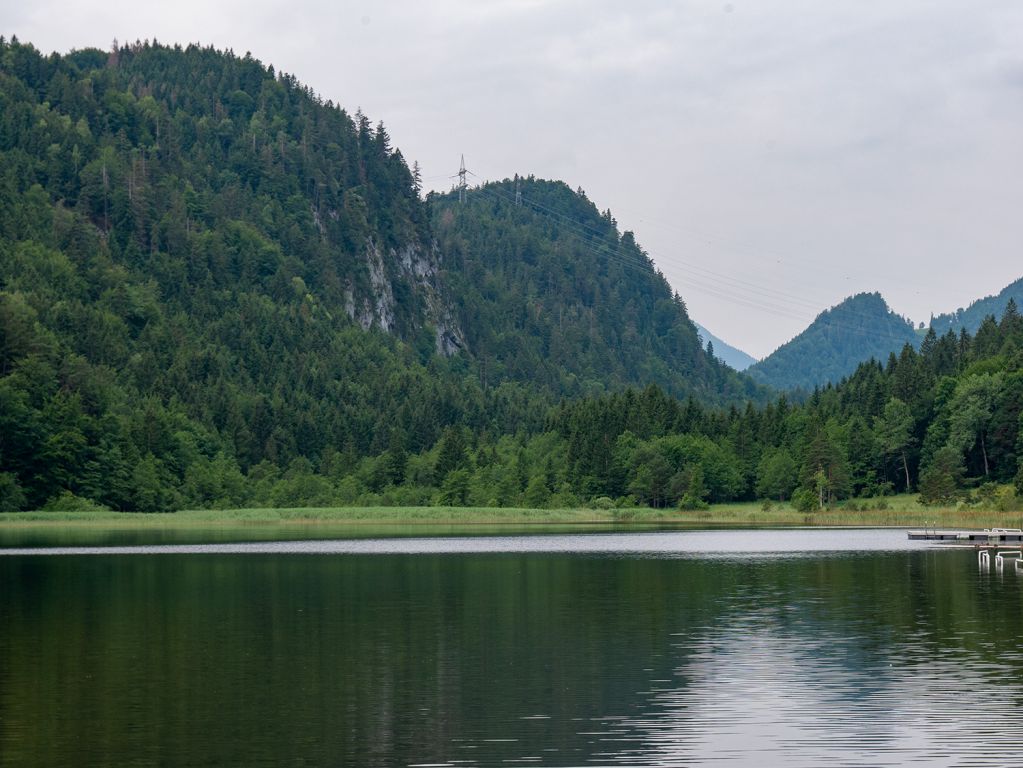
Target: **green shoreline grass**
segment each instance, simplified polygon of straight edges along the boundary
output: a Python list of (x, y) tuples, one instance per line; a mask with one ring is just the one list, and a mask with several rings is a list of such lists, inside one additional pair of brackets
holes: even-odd
[(333, 527), (407, 525), (460, 526), (599, 525), (632, 526), (666, 525), (759, 526), (785, 525), (804, 526), (857, 526), (940, 527), (970, 529), (993, 527), (1020, 527), (1023, 522), (1023, 511), (1003, 512), (985, 509), (924, 507), (918, 503), (914, 495), (887, 498), (888, 509), (871, 511), (837, 509), (805, 514), (785, 505), (776, 505), (765, 511), (759, 503), (721, 504), (697, 512), (672, 509), (627, 508), (614, 510), (426, 507), (363, 507), (278, 509), (186, 510), (170, 513), (149, 514), (106, 511), (0, 513), (0, 529), (46, 528), (51, 526), (125, 529), (189, 529), (206, 527), (260, 525), (271, 526), (320, 525)]

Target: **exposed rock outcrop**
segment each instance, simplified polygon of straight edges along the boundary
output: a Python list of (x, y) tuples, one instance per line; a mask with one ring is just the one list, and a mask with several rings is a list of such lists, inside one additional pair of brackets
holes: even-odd
[(447, 302), (438, 277), (440, 253), (436, 246), (427, 249), (415, 244), (408, 244), (399, 250), (391, 249), (385, 252), (372, 240), (366, 247), (365, 258), (369, 287), (368, 294), (359, 296), (350, 283), (345, 292), (345, 312), (365, 329), (377, 328), (388, 333), (396, 333), (396, 283), (400, 281), (410, 286), (422, 309), (416, 323), (435, 328), (437, 352), (448, 357), (466, 348), (465, 338)]

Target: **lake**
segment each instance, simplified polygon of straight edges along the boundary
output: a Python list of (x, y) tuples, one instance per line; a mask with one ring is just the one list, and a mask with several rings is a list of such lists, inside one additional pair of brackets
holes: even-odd
[(1013, 567), (980, 569), (975, 552), (906, 541), (904, 530), (788, 530), (421, 537), (244, 542), (174, 543), (74, 547), (5, 538), (0, 558), (0, 765), (573, 766), (577, 765), (1002, 766), (1023, 762), (1023, 578)]

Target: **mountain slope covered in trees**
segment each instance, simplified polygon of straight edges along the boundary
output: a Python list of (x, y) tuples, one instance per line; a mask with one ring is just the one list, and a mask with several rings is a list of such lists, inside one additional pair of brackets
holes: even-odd
[[(390, 487), (393, 499), (428, 502), (454, 471), (446, 499), (462, 499), (460, 478), (470, 447), (495, 446), (501, 436), (541, 433), (550, 406), (561, 397), (656, 381), (670, 391), (724, 404), (758, 390), (706, 356), (681, 305), (629, 236), (565, 186), (532, 181), (529, 194), (567, 216), (556, 225), (536, 208), (484, 202), (484, 192), (460, 208), (449, 199), (421, 200), (417, 175), (391, 145), (385, 128), (349, 113), (254, 59), (203, 48), (143, 44), (44, 56), (29, 45), (0, 39), (0, 508), (26, 508), (85, 499), (119, 509), (162, 510), (188, 505), (317, 504), (370, 499)], [(520, 499), (534, 473), (551, 474), (524, 452), (499, 499)]]
[[(858, 364), (872, 358), (883, 361), (893, 352), (898, 354), (905, 343), (911, 343), (919, 348), (925, 332), (922, 328), (912, 333), (909, 323), (893, 313), (879, 294), (861, 294), (850, 298), (818, 317), (804, 332), (749, 369), (748, 374), (757, 381), (777, 389), (810, 391), (813, 387), (829, 382), (836, 382), (853, 371)], [(931, 326), (939, 336), (951, 331), (965, 330), (974, 335), (987, 317), (1002, 317), (1011, 299), (1019, 307), (1023, 302), (1023, 277), (994, 295), (972, 302), (968, 308), (932, 317)]]
[(950, 330), (957, 331), (965, 329), (972, 334), (977, 332), (985, 318), (989, 316), (1001, 317), (1011, 299), (1018, 306), (1023, 306), (1023, 277), (1006, 286), (996, 295), (984, 297), (973, 302), (965, 309), (959, 309), (954, 312), (943, 314), (932, 318), (930, 325), (940, 335)]
[(465, 361), (436, 354), (457, 351), (462, 334), (448, 317), (429, 220), (413, 175), (382, 129), (317, 98), (288, 76), (279, 76), (256, 61), (193, 46), (185, 50), (148, 45), (44, 57), (27, 45), (0, 45), (0, 420), (0, 457), (5, 481), (19, 505), (37, 506), (65, 490), (120, 508), (168, 508), (237, 486), (254, 472), (273, 479), (292, 468), (300, 475), (386, 447), (392, 434), (412, 451), (431, 446), (451, 422), (502, 430), (543, 418), (526, 395), (515, 395), (514, 415), (463, 378)]
[(468, 191), (465, 203), (459, 203), (457, 194), (430, 196), (434, 229), (445, 257), (445, 281), (457, 303), (456, 317), (489, 379), (531, 382), (570, 396), (597, 393), (612, 386), (656, 384), (675, 396), (697, 396), (702, 402), (722, 404), (762, 396), (756, 386), (706, 354), (684, 304), (636, 242), (632, 232), (620, 233), (609, 211), (601, 214), (582, 192), (573, 191), (565, 184), (530, 177), (487, 184)]
[(859, 364), (870, 359), (885, 360), (891, 352), (900, 350), (904, 344), (917, 344), (917, 335), (908, 321), (892, 312), (879, 293), (863, 293), (849, 298), (820, 314), (808, 328), (767, 357), (750, 367), (747, 372), (756, 381), (779, 390), (809, 390), (829, 382), (836, 382), (852, 373)]

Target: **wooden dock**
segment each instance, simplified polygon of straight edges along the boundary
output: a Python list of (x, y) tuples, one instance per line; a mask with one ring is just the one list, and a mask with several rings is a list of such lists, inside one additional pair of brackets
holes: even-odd
[(908, 539), (913, 540), (956, 541), (966, 543), (987, 544), (1010, 543), (1023, 543), (1023, 530), (1019, 529), (992, 528), (979, 531), (965, 531), (934, 529), (914, 530), (908, 530)]

